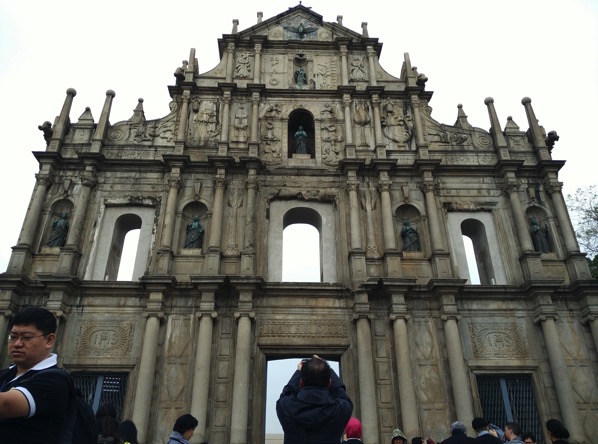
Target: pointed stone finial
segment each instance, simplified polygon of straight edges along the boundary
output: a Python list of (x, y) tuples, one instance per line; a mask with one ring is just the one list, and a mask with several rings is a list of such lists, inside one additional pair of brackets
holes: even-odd
[(463, 104), (459, 104), (457, 105), (458, 109), (458, 116), (454, 126), (464, 129), (471, 129), (473, 128), (469, 123), (467, 119), (467, 115), (465, 113), (463, 109)]
[(134, 108), (134, 113), (132, 117), (127, 121), (130, 123), (138, 123), (145, 122), (145, 118), (143, 106), (143, 99), (139, 97), (138, 102), (138, 103), (135, 109)]
[(263, 19), (263, 12), (259, 11), (261, 12), (257, 12), (257, 19), (258, 17), (257, 23), (261, 23)]
[(93, 124), (94, 120), (91, 112), (90, 107), (86, 107), (85, 110), (78, 120), (78, 124)]
[(342, 26), (343, 26), (343, 16), (341, 15), (337, 15), (337, 23)]
[(369, 37), (367, 26), (369, 24), (366, 22), (362, 22), (361, 26), (362, 28), (362, 36), (365, 37)]
[(238, 33), (238, 29), (239, 21), (238, 19), (233, 19), (233, 23), (232, 34), (236, 34)]

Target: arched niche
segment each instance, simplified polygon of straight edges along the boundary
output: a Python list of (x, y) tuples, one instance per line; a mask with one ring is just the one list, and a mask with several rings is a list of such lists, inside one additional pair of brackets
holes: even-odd
[(301, 126), (306, 134), (307, 142), (307, 153), (302, 155), (309, 155), (310, 158), (315, 158), (315, 128), (313, 115), (308, 111), (304, 109), (297, 109), (290, 113), (288, 123), (288, 157), (291, 158), (297, 155), (297, 138), (296, 136)]

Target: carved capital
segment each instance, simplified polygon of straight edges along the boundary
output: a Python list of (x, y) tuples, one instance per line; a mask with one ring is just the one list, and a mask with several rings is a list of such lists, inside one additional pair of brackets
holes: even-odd
[(239, 311), (240, 312), (234, 312), (234, 317), (235, 319), (239, 319), (242, 317), (247, 317), (251, 319), (252, 320), (256, 318), (256, 313), (252, 311), (247, 312), (243, 312)]
[(560, 320), (560, 316), (558, 314), (554, 313), (542, 313), (537, 315), (533, 318), (533, 322), (537, 324), (539, 324), (543, 322), (548, 320), (552, 320), (556, 322)]
[(404, 314), (394, 313), (389, 316), (390, 321), (394, 321), (399, 320), (409, 321), (411, 318), (412, 317), (408, 314)]
[(256, 190), (258, 187), (258, 182), (257, 178), (253, 177), (252, 178), (248, 178), (246, 181), (246, 188), (249, 190)]
[(353, 312), (352, 318), (355, 322), (356, 321), (360, 319), (365, 319), (370, 320), (370, 321), (374, 319), (374, 315), (373, 315), (369, 313), (365, 313), (355, 312), (354, 314)]
[(46, 175), (36, 174), (37, 183), (42, 186), (46, 187), (47, 188), (52, 185), (53, 181), (51, 177)]
[(462, 316), (457, 314), (444, 314), (440, 316), (443, 321), (453, 320), (457, 322), (461, 320)]
[(438, 191), (439, 187), (438, 183), (434, 181), (426, 181), (421, 184), (421, 188), (424, 193), (426, 193), (430, 192), (435, 193)]
[(257, 54), (261, 53), (262, 49), (262, 45), (260, 44), (255, 44), (254, 46), (254, 50), (256, 54)]
[(381, 193), (385, 192), (389, 192), (391, 187), (391, 181), (383, 181), (379, 183), (378, 188), (379, 192)]
[(366, 49), (366, 54), (367, 52), (368, 57), (374, 57), (376, 54), (376, 52), (372, 46), (368, 46)]
[(217, 312), (211, 311), (204, 311), (202, 312), (197, 312), (195, 316), (196, 316), (197, 319), (201, 319), (204, 316), (209, 316), (210, 318), (215, 319), (217, 318)]
[(502, 191), (507, 195), (509, 195), (518, 191), (520, 187), (520, 184), (515, 182), (505, 182), (502, 187)]
[(235, 44), (233, 43), (228, 43), (226, 50), (226, 52), (231, 53), (233, 53), (235, 49)]
[(547, 184), (545, 188), (549, 194), (558, 194), (562, 193), (562, 188), (563, 184), (559, 182), (557, 183), (551, 183)]
[(178, 190), (181, 188), (182, 184), (182, 182), (180, 178), (169, 178), (168, 181), (169, 188), (174, 188)]
[(343, 45), (340, 48), (340, 50), (341, 56), (345, 56), (346, 58), (348, 51), (347, 46)]
[(165, 317), (165, 316), (164, 312), (158, 311), (149, 311), (144, 313), (144, 316), (147, 320), (148, 319), (152, 317), (156, 317), (160, 320), (164, 319)]
[(227, 183), (226, 179), (220, 177), (216, 177), (215, 179), (214, 177), (214, 185), (216, 189), (222, 189), (222, 190), (226, 189)]
[(358, 182), (356, 182), (350, 181), (352, 182), (347, 182), (346, 189), (347, 187), (347, 191), (351, 192), (355, 192), (358, 191), (359, 187), (359, 186)]
[(82, 177), (81, 180), (82, 185), (89, 188), (94, 188), (97, 184), (98, 182), (96, 178), (94, 177)]

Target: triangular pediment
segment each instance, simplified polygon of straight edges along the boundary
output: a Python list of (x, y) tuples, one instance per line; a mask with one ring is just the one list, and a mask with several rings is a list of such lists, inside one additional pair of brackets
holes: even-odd
[(339, 39), (352, 41), (356, 44), (360, 44), (363, 39), (373, 40), (359, 33), (345, 27), (340, 22), (327, 22), (323, 20), (323, 16), (302, 5), (298, 5), (286, 11), (235, 34), (226, 34), (220, 42), (221, 52), (227, 43), (233, 38), (237, 43), (258, 38), (262, 40), (265, 36), (270, 42), (283, 41), (304, 43), (311, 42), (333, 42)]

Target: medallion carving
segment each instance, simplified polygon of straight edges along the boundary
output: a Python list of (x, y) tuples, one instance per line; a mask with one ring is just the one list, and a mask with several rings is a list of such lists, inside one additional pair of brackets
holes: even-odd
[(527, 358), (529, 355), (526, 333), (522, 325), (517, 324), (495, 323), (471, 323), (469, 328), (474, 358), (484, 358), (488, 359), (505, 358)]
[(79, 357), (119, 357), (130, 356), (133, 341), (134, 331), (134, 325), (131, 323), (119, 322), (88, 322), (82, 324), (79, 328), (76, 337), (75, 348)]

